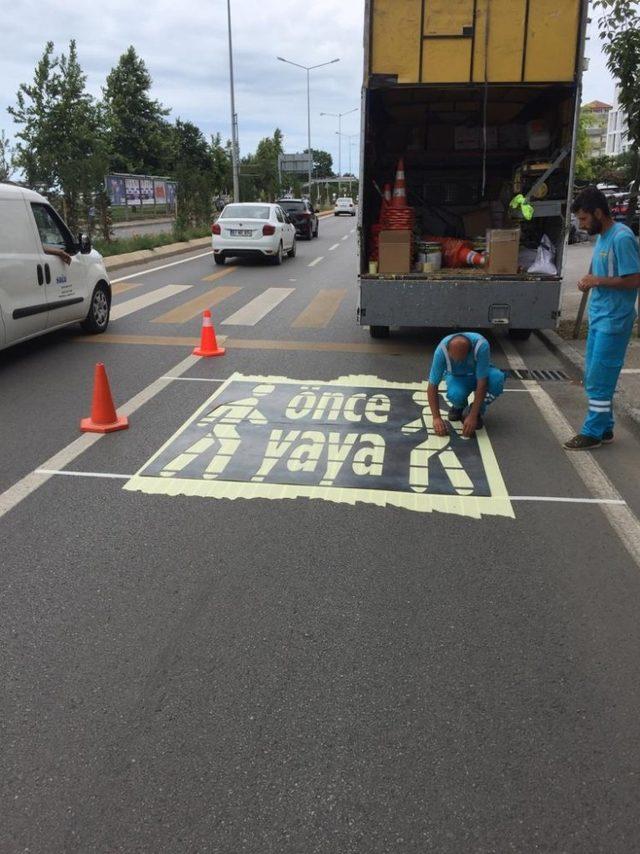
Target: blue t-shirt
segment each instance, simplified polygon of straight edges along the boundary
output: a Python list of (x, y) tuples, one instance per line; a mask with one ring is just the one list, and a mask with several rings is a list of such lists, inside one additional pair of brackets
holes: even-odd
[[(475, 376), (477, 380), (485, 379), (489, 376), (490, 360), (490, 347), (488, 342), (481, 334), (470, 332), (455, 333), (444, 338), (437, 347), (434, 356), (429, 377), (429, 383), (437, 387), (445, 374), (451, 374), (455, 376)], [(447, 349), (449, 343), (453, 338), (462, 336), (470, 341), (471, 347), (467, 357), (463, 362), (457, 362), (452, 359)]]
[[(640, 273), (640, 253), (637, 240), (630, 228), (621, 223), (615, 223), (605, 234), (599, 235), (594, 250), (592, 265), (592, 274), (597, 277), (620, 277)], [(639, 289), (621, 290), (605, 287), (596, 287), (591, 290), (589, 309), (589, 324), (592, 329), (610, 333), (624, 333), (631, 330), (636, 315), (635, 306)]]

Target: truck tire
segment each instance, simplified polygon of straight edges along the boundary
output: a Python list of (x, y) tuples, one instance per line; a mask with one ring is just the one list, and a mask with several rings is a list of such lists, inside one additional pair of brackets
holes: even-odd
[(390, 330), (389, 326), (379, 326), (375, 325), (369, 327), (370, 336), (375, 339), (380, 339), (389, 338)]
[(510, 338), (514, 340), (526, 341), (530, 338), (532, 331), (531, 329), (509, 329), (508, 333)]

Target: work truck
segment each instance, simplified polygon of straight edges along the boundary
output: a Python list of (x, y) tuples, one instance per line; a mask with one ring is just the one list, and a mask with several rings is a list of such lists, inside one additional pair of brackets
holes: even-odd
[[(372, 337), (387, 337), (390, 327), (507, 328), (513, 337), (527, 338), (532, 329), (554, 327), (558, 320), (566, 235), (568, 231), (588, 3), (584, 0), (365, 0), (365, 62), (362, 101), (361, 198), (359, 209), (359, 324), (369, 327)], [(378, 243), (383, 235), (384, 186), (397, 179), (399, 162), (403, 164), (407, 206), (411, 208), (412, 252), (410, 269), (388, 272), (377, 266)], [(448, 239), (463, 239), (487, 260), (481, 266), (435, 269), (425, 262), (421, 247)], [(484, 240), (500, 230), (518, 232), (517, 264), (510, 273), (494, 272)]]

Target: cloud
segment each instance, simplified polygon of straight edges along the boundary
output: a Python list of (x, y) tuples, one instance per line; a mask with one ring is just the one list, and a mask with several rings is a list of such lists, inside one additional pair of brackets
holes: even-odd
[[(194, 121), (207, 133), (220, 132), (226, 139), (230, 132), (226, 0), (146, 0), (143, 6), (131, 4), (131, 0), (111, 0), (107, 3), (77, 3), (70, 0), (22, 0), (3, 9), (3, 52), (0, 68), (0, 126), (12, 135), (13, 123), (5, 108), (14, 102), (19, 83), (29, 81), (47, 39), (53, 40), (58, 51), (66, 50), (70, 38), (75, 38), (91, 92), (99, 97), (105, 77), (127, 46), (132, 43), (146, 62), (153, 79), (153, 95), (171, 109), (171, 115)], [(260, 138), (281, 127), (287, 151), (303, 150), (307, 140), (306, 76), (303, 71), (276, 61), (278, 54), (307, 66), (340, 56), (341, 62), (312, 72), (312, 145), (331, 151), (337, 164), (338, 154), (337, 120), (320, 116), (320, 112), (345, 112), (359, 105), (362, 76), (364, 0), (310, 0), (298, 5), (276, 0), (232, 0), (237, 109), (242, 152), (253, 151)], [(586, 44), (592, 65), (585, 76), (584, 99), (611, 101), (614, 89), (593, 23), (591, 40)], [(360, 119), (356, 112), (343, 120), (343, 133), (357, 133)], [(343, 169), (348, 163), (347, 141), (343, 141)]]

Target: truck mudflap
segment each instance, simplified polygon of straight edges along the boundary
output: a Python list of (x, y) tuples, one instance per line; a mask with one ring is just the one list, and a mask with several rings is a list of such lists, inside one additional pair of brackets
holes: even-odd
[(533, 329), (554, 327), (559, 316), (561, 281), (557, 280), (413, 280), (370, 278), (361, 277), (359, 285), (358, 323), (364, 326), (379, 327), (402, 326), (411, 327), (480, 328), (509, 327), (515, 329)]

